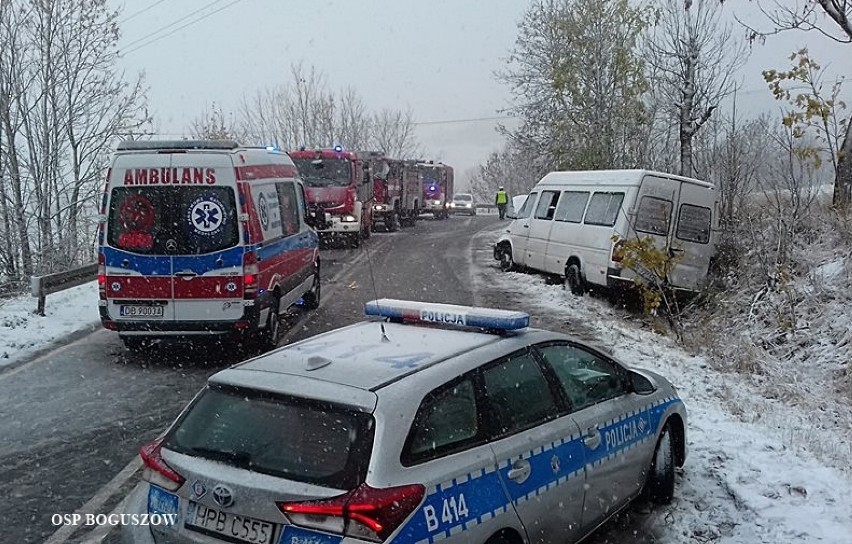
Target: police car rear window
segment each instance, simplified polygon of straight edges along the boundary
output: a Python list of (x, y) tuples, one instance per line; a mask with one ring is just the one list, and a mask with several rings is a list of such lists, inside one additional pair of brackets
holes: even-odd
[(239, 239), (234, 191), (229, 187), (147, 187), (116, 187), (111, 191), (107, 230), (107, 240), (110, 246), (127, 251), (144, 254), (203, 254), (227, 249), (236, 245)]
[(352, 489), (364, 481), (373, 439), (373, 416), (335, 404), (287, 396), (275, 396), (242, 389), (216, 386), (206, 389), (164, 440), (164, 447), (184, 454), (222, 462), (235, 466), (296, 481), (340, 489)]

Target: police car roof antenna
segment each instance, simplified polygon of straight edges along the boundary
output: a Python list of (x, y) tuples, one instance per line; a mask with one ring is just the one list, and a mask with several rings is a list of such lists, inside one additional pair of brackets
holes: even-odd
[[(371, 255), (369, 249), (366, 244), (362, 244), (361, 248), (362, 247), (366, 253), (367, 257), (368, 267), (375, 298), (377, 302), (375, 303), (378, 305), (379, 296), (377, 290), (372, 264)], [(382, 335), (381, 342), (390, 342), (385, 330), (384, 321), (380, 321), (380, 326)]]

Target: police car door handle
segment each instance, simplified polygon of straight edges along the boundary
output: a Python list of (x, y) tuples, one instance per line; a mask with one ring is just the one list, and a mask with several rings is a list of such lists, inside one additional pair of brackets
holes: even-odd
[(513, 463), (512, 468), (507, 472), (507, 477), (519, 484), (522, 483), (528, 479), (531, 473), (531, 466), (528, 460), (521, 459)]
[(590, 449), (594, 450), (600, 445), (601, 441), (601, 434), (595, 426), (591, 428), (587, 429), (586, 433), (584, 437), (584, 444)]

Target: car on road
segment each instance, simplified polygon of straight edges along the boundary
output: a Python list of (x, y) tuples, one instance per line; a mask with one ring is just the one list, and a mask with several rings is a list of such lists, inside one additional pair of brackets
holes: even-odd
[(453, 196), (453, 200), (450, 204), (450, 212), (457, 215), (460, 214), (466, 214), (470, 216), (476, 216), (476, 208), (473, 195), (468, 193), (458, 193)]
[(125, 544), (230, 542), (261, 544), (368, 542), (562, 543), (582, 539), (638, 496), (665, 503), (673, 497), (676, 470), (686, 458), (686, 411), (672, 384), (653, 372), (630, 368), (597, 348), (563, 334), (529, 327), (529, 315), (521, 312), (379, 298), (366, 304), (368, 320), (303, 340), (216, 373), (165, 433), (141, 449), (144, 481), (128, 499), (128, 514), (150, 514), (152, 519), (170, 519), (172, 523), (122, 527)]

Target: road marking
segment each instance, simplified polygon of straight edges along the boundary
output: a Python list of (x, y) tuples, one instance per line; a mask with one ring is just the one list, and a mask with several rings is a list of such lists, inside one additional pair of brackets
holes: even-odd
[[(141, 457), (137, 456), (129, 463), (104, 486), (86, 503), (73, 513), (82, 515), (91, 514), (97, 514), (100, 509), (108, 499), (118, 491), (134, 474), (142, 465)], [(74, 525), (64, 525), (49, 537), (43, 544), (62, 544), (68, 541), (68, 540), (79, 527)]]

